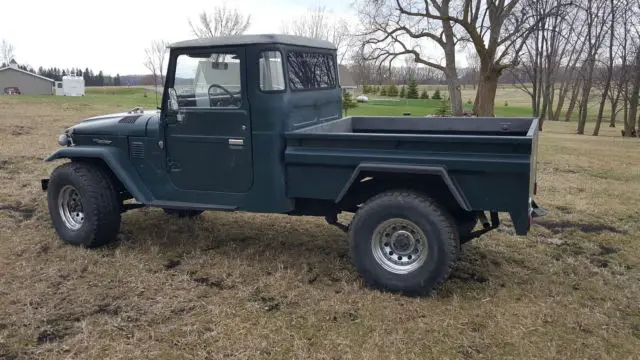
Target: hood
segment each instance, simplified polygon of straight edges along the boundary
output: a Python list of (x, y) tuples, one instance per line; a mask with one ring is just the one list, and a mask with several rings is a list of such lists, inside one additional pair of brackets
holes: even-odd
[(142, 113), (133, 113), (127, 112), (111, 114), (93, 117), (84, 120), (69, 129), (73, 134), (82, 135), (100, 135), (123, 136), (146, 136), (148, 123), (152, 120), (157, 123), (159, 116), (159, 111), (146, 111)]

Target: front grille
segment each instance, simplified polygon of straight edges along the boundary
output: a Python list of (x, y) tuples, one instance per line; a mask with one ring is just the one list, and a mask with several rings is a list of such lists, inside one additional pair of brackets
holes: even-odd
[(119, 123), (134, 124), (140, 116), (141, 115), (135, 115), (133, 116), (126, 116), (119, 120)]
[(138, 158), (143, 159), (145, 156), (145, 151), (144, 142), (135, 141), (130, 143), (130, 156), (133, 158)]

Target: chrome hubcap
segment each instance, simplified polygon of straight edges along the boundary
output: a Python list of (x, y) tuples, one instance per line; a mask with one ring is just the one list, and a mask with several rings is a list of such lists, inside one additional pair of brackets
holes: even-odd
[(61, 217), (66, 227), (72, 230), (78, 230), (82, 225), (85, 217), (84, 215), (82, 201), (80, 195), (74, 187), (70, 185), (66, 185), (61, 190), (58, 199), (58, 209)]
[(426, 237), (420, 228), (415, 224), (409, 220), (398, 218), (394, 218), (385, 221), (378, 226), (375, 230), (371, 241), (374, 257), (379, 264), (388, 271), (398, 274), (405, 274), (413, 271), (423, 265), (427, 257), (428, 249)]

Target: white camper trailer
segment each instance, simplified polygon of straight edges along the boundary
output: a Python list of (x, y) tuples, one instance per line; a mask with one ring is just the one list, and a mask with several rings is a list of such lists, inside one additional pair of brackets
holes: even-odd
[(71, 75), (67, 75), (63, 77), (62, 82), (56, 81), (55, 84), (55, 91), (56, 95), (61, 96), (85, 96), (85, 85), (84, 78), (80, 76)]

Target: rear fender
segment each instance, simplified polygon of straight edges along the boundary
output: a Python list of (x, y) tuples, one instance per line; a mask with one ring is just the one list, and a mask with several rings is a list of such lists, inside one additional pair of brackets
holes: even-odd
[(449, 190), (453, 198), (462, 210), (471, 211), (471, 207), (460, 188), (456, 184), (454, 180), (449, 175), (445, 167), (441, 166), (432, 166), (408, 164), (367, 163), (361, 163), (356, 168), (349, 179), (340, 192), (335, 202), (339, 203), (353, 186), (355, 181), (364, 173), (390, 173), (405, 174), (428, 175), (436, 176), (441, 178), (443, 182)]
[(58, 159), (67, 158), (72, 160), (87, 159), (101, 159), (105, 163), (126, 189), (138, 202), (146, 204), (150, 203), (154, 199), (151, 193), (147, 188), (135, 169), (129, 161), (127, 156), (121, 150), (112, 147), (86, 146), (74, 146), (59, 149), (48, 157), (43, 160), (47, 162)]

